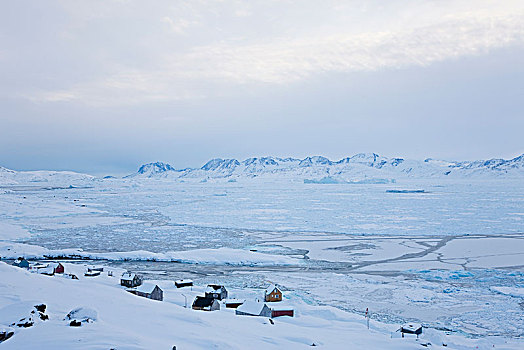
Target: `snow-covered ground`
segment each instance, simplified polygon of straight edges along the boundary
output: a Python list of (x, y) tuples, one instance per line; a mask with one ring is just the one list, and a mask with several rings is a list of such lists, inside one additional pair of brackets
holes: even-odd
[[(302, 348), (312, 343), (329, 348), (347, 348), (347, 344), (370, 349), (420, 348), (419, 343), (391, 338), (391, 333), (404, 321), (422, 322), (435, 349), (443, 338), (450, 348), (467, 349), (476, 347), (517, 349), (524, 347), (524, 298), (524, 182), (519, 179), (398, 179), (393, 183), (305, 183), (301, 181), (276, 181), (265, 178), (181, 182), (162, 178), (97, 179), (68, 172), (62, 180), (53, 174), (53, 186), (27, 181), (7, 184), (0, 188), (0, 257), (12, 260), (22, 255), (31, 258), (74, 258), (66, 269), (83, 272), (83, 258), (119, 271), (126, 269), (140, 272), (164, 289), (165, 301), (161, 303), (141, 299), (122, 291), (113, 278), (105, 277), (76, 281), (31, 274), (3, 265), (0, 286), (0, 308), (26, 301), (49, 304), (50, 321), (20, 331), (1, 346), (32, 346), (39, 339), (51, 342), (54, 336), (65, 347), (79, 341), (87, 348), (171, 348), (208, 348), (211, 342), (219, 348), (240, 348), (248, 342), (256, 348)], [(266, 319), (245, 319), (226, 311), (206, 313), (183, 309), (183, 299), (171, 284), (179, 278), (192, 278), (198, 285), (224, 283), (240, 298), (251, 297), (271, 283), (280, 284), (298, 313), (294, 319), (276, 319), (276, 325), (270, 325)], [(78, 329), (65, 326), (63, 319), (68, 312), (81, 305), (97, 310), (99, 320)], [(365, 329), (363, 313), (367, 307), (371, 310), (372, 331)], [(390, 193), (390, 189), (423, 189), (424, 193)], [(264, 329), (271, 326), (282, 327), (277, 331)]]
[[(179, 349), (304, 349), (314, 345), (329, 349), (420, 349), (422, 344), (430, 343), (433, 349), (467, 349), (473, 347), (490, 350), (495, 344), (497, 349), (520, 349), (519, 340), (509, 340), (493, 337), (478, 339), (467, 339), (462, 336), (429, 330), (419, 339), (412, 337), (400, 338), (397, 326), (371, 320), (369, 330), (364, 317), (341, 311), (333, 307), (309, 305), (289, 292), (281, 303), (268, 303), (269, 307), (285, 305), (295, 310), (295, 317), (278, 317), (271, 322), (266, 317), (236, 316), (234, 310), (226, 308), (223, 302), (219, 311), (209, 312), (191, 310), (190, 305), (195, 296), (204, 294), (204, 285), (177, 289), (172, 280), (147, 281), (156, 284), (164, 291), (164, 301), (156, 301), (132, 295), (119, 286), (120, 269), (112, 269), (113, 277), (107, 275), (108, 267), (99, 277), (83, 277), (82, 273), (89, 265), (65, 264), (66, 273), (76, 274), (80, 280), (67, 279), (58, 275), (44, 276), (0, 262), (0, 273), (4, 282), (0, 286), (0, 324), (4, 324), (3, 329), (10, 329), (16, 333), (1, 345), (3, 349), (63, 349), (67, 348), (84, 349), (170, 349), (175, 346)], [(254, 300), (263, 296), (263, 289), (229, 289), (229, 295), (238, 299)], [(46, 321), (31, 313), (35, 305), (46, 305), (45, 314), (49, 317)], [(78, 319), (78, 314), (91, 320), (78, 327), (70, 327), (70, 319)], [(34, 324), (30, 327), (16, 327), (11, 324), (30, 317)], [(78, 308), (76, 315), (66, 316)]]

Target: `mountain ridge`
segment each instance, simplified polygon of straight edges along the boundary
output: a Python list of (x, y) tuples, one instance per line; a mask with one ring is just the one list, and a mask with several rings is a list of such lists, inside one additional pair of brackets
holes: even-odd
[[(389, 158), (373, 153), (359, 153), (339, 160), (331, 160), (323, 156), (309, 156), (302, 159), (289, 157), (283, 158), (270, 156), (252, 157), (242, 160), (231, 158), (213, 158), (198, 168), (177, 169), (166, 162), (157, 161), (141, 165), (136, 172), (123, 177), (123, 179), (164, 179), (178, 181), (193, 181), (224, 180), (232, 182), (242, 179), (261, 178), (271, 180), (299, 181), (309, 183), (390, 183), (403, 178), (478, 178), (482, 179), (507, 178), (524, 179), (524, 154), (510, 159), (493, 158), (486, 160), (462, 161), (450, 161), (427, 158), (423, 160), (413, 160), (395, 157)], [(110, 181), (117, 179), (111, 175), (101, 178), (90, 175), (68, 171), (16, 171), (0, 166), (0, 185), (17, 185), (21, 184), (45, 186), (84, 185), (97, 181)]]
[[(289, 157), (283, 158), (270, 156), (258, 157), (251, 157), (244, 160), (239, 160), (232, 158), (213, 158), (199, 168), (176, 169), (167, 163), (160, 162), (143, 164), (137, 172), (126, 177), (171, 178), (200, 178), (204, 179), (217, 178), (234, 178), (266, 176), (277, 176), (285, 175), (302, 179), (330, 177), (338, 177), (342, 179), (368, 178), (381, 176), (390, 177), (416, 177), (483, 176), (524, 176), (524, 154), (507, 160), (498, 158), (470, 161), (449, 161), (427, 158), (421, 161), (401, 158), (389, 158), (373, 153), (360, 153), (335, 161), (323, 156), (309, 156), (302, 159)], [(156, 171), (143, 171), (153, 167)]]

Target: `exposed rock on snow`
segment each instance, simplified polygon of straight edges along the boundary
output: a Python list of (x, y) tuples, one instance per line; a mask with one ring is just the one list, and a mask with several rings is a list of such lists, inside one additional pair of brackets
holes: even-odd
[(70, 311), (66, 316), (64, 320), (70, 321), (70, 326), (81, 326), (82, 323), (89, 323), (93, 322), (97, 320), (98, 315), (97, 311), (91, 308), (87, 307), (80, 307)]
[(10, 327), (3, 327), (1, 328), (0, 329), (0, 343), (10, 338), (14, 335), (14, 329)]
[(23, 302), (9, 305), (1, 309), (0, 310), (0, 325), (4, 324), (10, 327), (27, 328), (32, 327), (36, 322), (49, 320), (49, 316), (45, 313), (46, 309), (46, 305), (44, 304), (31, 305), (31, 302)]

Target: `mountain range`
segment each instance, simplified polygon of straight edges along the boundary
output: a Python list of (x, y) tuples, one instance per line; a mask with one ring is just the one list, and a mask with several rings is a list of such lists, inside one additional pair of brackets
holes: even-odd
[[(412, 160), (400, 158), (387, 158), (374, 153), (361, 153), (335, 161), (322, 156), (311, 156), (304, 158), (254, 157), (243, 160), (214, 158), (199, 168), (191, 168), (177, 169), (165, 162), (155, 162), (141, 165), (137, 172), (124, 176), (124, 180), (157, 179), (165, 179), (179, 181), (198, 181), (219, 180), (232, 182), (242, 179), (258, 178), (272, 180), (278, 179), (311, 183), (388, 183), (403, 178), (524, 178), (524, 154), (512, 159), (495, 159), (471, 161), (445, 161), (428, 158), (424, 160)], [(0, 185), (14, 185), (39, 184), (43, 186), (88, 185), (94, 181), (116, 180), (113, 176), (98, 178), (90, 175), (66, 171), (17, 171), (0, 167)]]
[(524, 154), (509, 160), (497, 159), (470, 161), (444, 161), (429, 158), (421, 161), (398, 158), (387, 158), (374, 153), (361, 153), (335, 161), (322, 156), (312, 156), (301, 159), (294, 158), (260, 157), (249, 158), (244, 160), (215, 158), (209, 161), (199, 168), (176, 169), (170, 165), (162, 162), (143, 164), (136, 173), (130, 174), (125, 178), (143, 178), (212, 179), (225, 178), (229, 179), (263, 177), (269, 178), (280, 177), (289, 177), (300, 180), (324, 180), (336, 182), (361, 181), (367, 179), (388, 179), (402, 177), (414, 177), (418, 178), (435, 177), (524, 177)]

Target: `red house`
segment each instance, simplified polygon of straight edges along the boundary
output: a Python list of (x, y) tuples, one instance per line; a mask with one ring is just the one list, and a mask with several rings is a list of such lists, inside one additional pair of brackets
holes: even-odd
[(54, 273), (64, 273), (64, 266), (60, 263), (53, 262), (55, 263), (50, 263), (48, 266), (53, 268)]
[(292, 308), (284, 307), (278, 307), (276, 308), (271, 308), (271, 318), (274, 318), (282, 316), (288, 316), (293, 317), (294, 315), (294, 311)]

